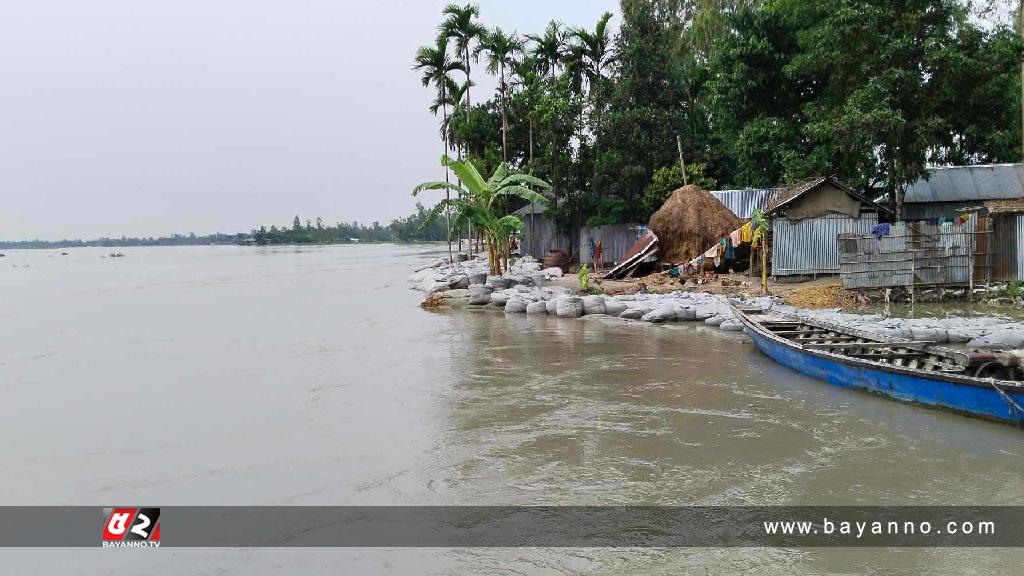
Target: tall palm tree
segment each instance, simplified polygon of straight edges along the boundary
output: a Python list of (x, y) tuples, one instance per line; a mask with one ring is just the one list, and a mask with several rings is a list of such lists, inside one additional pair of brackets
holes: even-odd
[(526, 35), (534, 43), (529, 52), (536, 64), (539, 73), (550, 80), (555, 76), (565, 54), (565, 36), (560, 22), (553, 20), (547, 25), (542, 35)]
[(456, 192), (456, 198), (443, 200), (432, 210), (424, 224), (428, 224), (439, 216), (442, 209), (452, 208), (456, 215), (456, 227), (463, 221), (470, 222), (485, 233), (489, 254), (489, 265), (491, 274), (501, 274), (503, 261), (507, 265), (509, 238), (523, 228), (523, 222), (513, 214), (502, 215), (496, 200), (512, 196), (547, 205), (547, 198), (529, 187), (549, 190), (551, 186), (542, 180), (525, 174), (512, 174), (505, 163), (501, 164), (492, 176), (485, 180), (469, 160), (453, 160), (445, 155), (441, 161), (459, 177), (460, 185), (447, 182), (426, 182), (414, 187), (413, 196), (422, 191), (445, 188)]
[[(449, 4), (442, 12), (444, 19), (439, 27), (441, 36), (455, 39), (457, 53), (462, 62), (468, 86), (471, 81), (471, 54), (473, 41), (479, 41), (486, 33), (486, 29), (474, 19), (480, 16), (479, 4), (467, 4), (461, 7), (456, 4)], [(471, 106), (470, 95), (467, 88), (466, 97), (466, 114), (468, 120)]]
[[(573, 29), (572, 36), (574, 41), (569, 50), (573, 58), (577, 73), (581, 73), (585, 76), (590, 88), (591, 95), (595, 93), (595, 88), (599, 88), (604, 78), (603, 71), (614, 59), (611, 50), (611, 40), (608, 24), (613, 15), (609, 12), (605, 12), (598, 21), (593, 32), (582, 28)], [(599, 115), (599, 103), (595, 102), (595, 109)]]
[[(447, 47), (448, 38), (444, 36), (438, 36), (435, 46), (424, 46), (418, 49), (414, 59), (413, 69), (422, 71), (421, 83), (425, 87), (434, 86), (437, 90), (437, 97), (429, 109), (436, 116), (439, 107), (443, 113), (442, 128), (442, 137), (446, 155), (449, 149), (449, 145), (447, 136), (449, 92), (453, 83), (449, 75), (452, 72), (463, 69), (462, 64), (449, 58)], [(449, 234), (448, 243), (449, 258), (454, 262), (451, 239)], [(450, 213), (446, 213), (448, 228), (451, 228)], [(449, 173), (446, 165), (445, 174), (445, 180), (449, 181)], [(450, 198), (450, 192), (446, 190), (446, 198)]]
[(522, 53), (524, 47), (522, 41), (515, 32), (506, 35), (499, 26), (492, 31), (488, 32), (480, 39), (474, 54), (487, 53), (487, 68), (490, 73), (499, 75), (499, 92), (502, 121), (502, 153), (504, 162), (508, 162), (507, 143), (508, 122), (507, 117), (507, 100), (506, 67), (512, 67), (515, 63), (515, 56)]

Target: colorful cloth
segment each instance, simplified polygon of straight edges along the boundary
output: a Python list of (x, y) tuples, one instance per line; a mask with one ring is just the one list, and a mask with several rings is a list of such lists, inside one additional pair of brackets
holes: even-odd
[(889, 235), (890, 231), (890, 223), (881, 223), (883, 224), (878, 224), (873, 227), (871, 234), (879, 240), (883, 237)]
[(752, 241), (751, 223), (749, 221), (739, 229), (740, 243), (748, 243)]
[(738, 229), (733, 231), (730, 235), (731, 242), (733, 247), (739, 246), (741, 243), (741, 236), (740, 229)]
[(964, 213), (960, 215), (959, 215), (958, 219), (961, 224), (965, 223), (969, 221), (971, 217), (971, 213)]
[(731, 237), (724, 239), (725, 245), (724, 254), (725, 258), (730, 260), (735, 259), (735, 251), (734, 246), (732, 242), (732, 238)]

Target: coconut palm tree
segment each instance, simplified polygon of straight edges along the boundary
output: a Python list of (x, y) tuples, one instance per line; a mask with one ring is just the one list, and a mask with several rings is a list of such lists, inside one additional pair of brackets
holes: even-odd
[(515, 32), (506, 35), (499, 26), (492, 31), (487, 32), (480, 40), (474, 53), (477, 58), (480, 53), (485, 53), (487, 57), (487, 68), (490, 73), (499, 75), (499, 92), (502, 121), (502, 149), (503, 161), (508, 162), (507, 145), (508, 122), (507, 117), (507, 100), (506, 67), (512, 67), (515, 63), (515, 56), (522, 53), (524, 47), (522, 41)]
[[(461, 7), (456, 4), (449, 4), (442, 12), (444, 19), (439, 27), (441, 36), (455, 39), (457, 53), (462, 62), (468, 86), (471, 81), (471, 55), (473, 42), (477, 41), (485, 35), (486, 28), (474, 20), (480, 16), (479, 4), (467, 4)], [(466, 93), (466, 114), (468, 120), (471, 106), (469, 89)]]
[(467, 160), (453, 160), (446, 155), (440, 160), (453, 171), (460, 180), (459, 185), (448, 182), (426, 182), (414, 187), (413, 195), (426, 190), (448, 189), (457, 193), (455, 198), (447, 199), (436, 205), (424, 222), (428, 224), (437, 218), (443, 210), (450, 209), (456, 216), (453, 225), (458, 226), (465, 222), (471, 223), (484, 233), (489, 253), (489, 267), (492, 274), (502, 274), (503, 263), (507, 269), (509, 239), (523, 228), (523, 221), (513, 214), (500, 215), (498, 199), (514, 197), (547, 205), (547, 198), (530, 187), (550, 191), (550, 185), (540, 179), (524, 174), (512, 174), (505, 163), (501, 164), (490, 178), (485, 180), (472, 163)]
[[(582, 84), (582, 78), (586, 79), (591, 95), (600, 94), (599, 86), (604, 80), (604, 70), (614, 59), (611, 49), (611, 40), (608, 24), (613, 15), (609, 12), (605, 12), (598, 21), (593, 32), (583, 28), (574, 29), (571, 34), (573, 41), (568, 50), (567, 65), (572, 67), (572, 73), (579, 76), (573, 76), (575, 83)], [(598, 126), (600, 123), (600, 102), (593, 102), (594, 110), (597, 115)]]
[(527, 35), (527, 38), (533, 42), (533, 46), (529, 51), (530, 56), (534, 59), (539, 73), (550, 80), (555, 76), (565, 54), (565, 36), (560, 22), (553, 20), (547, 26), (542, 35)]
[[(424, 87), (435, 86), (438, 95), (430, 109), (435, 116), (440, 108), (443, 116), (441, 132), (446, 155), (449, 149), (447, 134), (448, 116), (447, 110), (450, 101), (448, 97), (453, 82), (448, 74), (463, 69), (461, 62), (449, 59), (447, 47), (448, 37), (439, 34), (435, 46), (424, 46), (417, 50), (414, 60), (413, 69), (422, 71), (421, 83)], [(454, 261), (450, 234), (448, 240), (449, 258)], [(451, 229), (450, 213), (446, 213), (448, 228)], [(447, 166), (445, 172), (445, 180), (449, 181), (449, 174)], [(450, 192), (446, 191), (446, 197), (450, 197)]]

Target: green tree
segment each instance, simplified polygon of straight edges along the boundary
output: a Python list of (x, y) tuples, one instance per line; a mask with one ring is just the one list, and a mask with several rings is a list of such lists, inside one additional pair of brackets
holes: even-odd
[[(448, 113), (448, 107), (452, 102), (451, 97), (454, 92), (459, 92), (449, 74), (464, 69), (461, 62), (451, 60), (448, 55), (447, 43), (448, 37), (440, 34), (434, 46), (426, 46), (419, 48), (415, 56), (413, 68), (422, 72), (421, 82), (424, 87), (433, 86), (437, 92), (437, 97), (430, 108), (435, 117), (440, 107), (442, 114), (441, 132), (446, 155), (449, 149), (449, 143), (447, 137)], [(450, 237), (448, 243), (449, 259), (454, 259)], [(445, 180), (449, 181), (449, 172), (446, 166), (445, 171)], [(445, 215), (450, 229), (450, 214)], [(446, 190), (446, 197), (450, 194)]]
[(485, 234), (490, 260), (490, 270), (492, 274), (500, 274), (503, 269), (502, 259), (507, 268), (509, 239), (523, 228), (523, 222), (515, 215), (501, 213), (499, 200), (509, 197), (516, 197), (529, 202), (547, 203), (547, 199), (541, 194), (531, 189), (530, 185), (545, 191), (551, 186), (539, 179), (525, 174), (512, 173), (503, 162), (489, 179), (485, 180), (472, 162), (465, 160), (453, 160), (446, 156), (441, 159), (459, 178), (460, 184), (445, 182), (426, 182), (414, 187), (413, 196), (425, 190), (450, 189), (456, 192), (456, 198), (444, 200), (433, 209), (429, 221), (437, 217), (443, 209), (450, 208), (456, 216), (456, 227), (462, 222), (470, 222)]
[(502, 133), (502, 160), (508, 163), (507, 144), (508, 121), (507, 114), (507, 102), (508, 86), (506, 82), (506, 68), (515, 65), (515, 56), (523, 52), (523, 43), (516, 33), (506, 34), (499, 27), (485, 33), (478, 43), (475, 54), (486, 53), (488, 71), (499, 76), (499, 85), (498, 90), (501, 113)]
[(486, 29), (475, 20), (480, 16), (479, 6), (475, 4), (468, 4), (461, 6), (454, 4), (449, 4), (442, 12), (444, 19), (439, 28), (441, 36), (455, 39), (457, 51), (462, 63), (466, 77), (466, 91), (465, 95), (466, 111), (468, 116), (471, 107), (470, 92), (468, 87), (472, 85), (471, 76), (471, 55), (473, 47), (473, 43), (478, 41), (486, 33)]

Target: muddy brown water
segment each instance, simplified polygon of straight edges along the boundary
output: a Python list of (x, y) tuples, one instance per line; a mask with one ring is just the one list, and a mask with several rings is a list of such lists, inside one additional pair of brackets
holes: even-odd
[[(1015, 429), (835, 388), (773, 364), (740, 335), (692, 324), (657, 326), (591, 318), (572, 320), (468, 310), (426, 312), (404, 282), (410, 271), (442, 253), (437, 246), (356, 246), (124, 248), (125, 258), (103, 258), (111, 250), (7, 251), (0, 272), (0, 445), (4, 459), (0, 505), (100, 505), (589, 504), (835, 504), (839, 505), (1024, 504), (1024, 435)], [(608, 574), (750, 573), (767, 574), (1018, 573), (1024, 554), (1017, 550), (949, 549), (688, 549), (678, 550), (562, 549), (164, 549), (143, 554), (101, 550), (0, 550), (3, 573), (96, 574), (143, 569), (150, 574), (295, 573), (419, 574), (423, 573)]]

